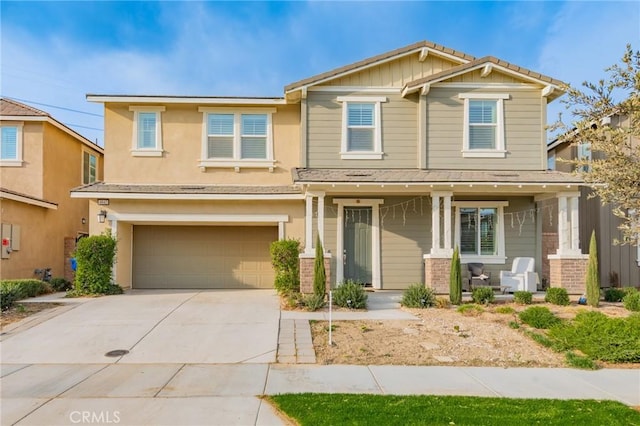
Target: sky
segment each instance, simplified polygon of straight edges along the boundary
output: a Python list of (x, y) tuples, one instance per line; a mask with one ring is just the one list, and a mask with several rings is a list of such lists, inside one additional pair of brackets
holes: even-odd
[[(85, 101), (88, 94), (239, 96), (283, 96), (283, 87), (290, 83), (422, 40), (427, 40), (478, 57), (490, 55), (578, 86), (584, 81), (595, 81), (606, 77), (605, 68), (620, 61), (627, 43), (640, 50), (640, 2), (594, 1), (407, 2), (303, 1), (284, 2), (108, 1), (41, 2), (1, 0), (0, 5), (0, 95), (16, 99), (48, 112), (55, 118), (91, 140), (103, 144), (103, 105)], [(549, 105), (549, 122), (566, 108), (558, 100)]]

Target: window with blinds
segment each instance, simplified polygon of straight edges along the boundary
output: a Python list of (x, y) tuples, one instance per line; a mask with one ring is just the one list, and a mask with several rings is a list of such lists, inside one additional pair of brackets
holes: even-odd
[(496, 149), (497, 116), (497, 100), (469, 100), (469, 149)]
[(138, 133), (137, 138), (137, 149), (156, 149), (157, 147), (156, 127), (157, 121), (157, 113), (153, 112), (140, 112), (136, 115), (138, 119), (137, 128)]
[(264, 114), (244, 114), (240, 117), (242, 122), (241, 129), (241, 159), (266, 159), (267, 155), (266, 145), (267, 135), (267, 116)]
[(347, 120), (348, 142), (347, 147), (348, 151), (374, 151), (374, 132), (375, 126), (374, 103), (348, 103)]
[(263, 160), (268, 158), (267, 150), (268, 120), (267, 114), (209, 113), (207, 117), (207, 159), (256, 159)]
[(0, 156), (0, 160), (18, 160), (18, 128), (14, 126), (3, 126), (1, 128)]
[(497, 227), (498, 213), (496, 208), (482, 208), (462, 207), (460, 210), (460, 248), (461, 254), (478, 255), (498, 255), (497, 238)]
[(207, 126), (208, 131), (207, 150), (207, 158), (233, 158), (234, 134), (234, 114), (209, 114)]
[(87, 152), (83, 152), (83, 184), (90, 184), (95, 182), (97, 178), (97, 157)]

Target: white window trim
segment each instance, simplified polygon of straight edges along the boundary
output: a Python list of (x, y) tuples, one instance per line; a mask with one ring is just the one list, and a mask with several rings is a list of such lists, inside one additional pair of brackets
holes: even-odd
[[(510, 98), (510, 94), (486, 93), (462, 93), (457, 96), (464, 101), (464, 116), (463, 139), (463, 145), (462, 154), (463, 158), (506, 158), (504, 118), (504, 100)], [(496, 123), (496, 149), (470, 149), (469, 144), (469, 100), (497, 100)]]
[(0, 167), (21, 167), (23, 164), (23, 129), (24, 123), (20, 122), (4, 122), (0, 127), (16, 127), (16, 159), (0, 159)]
[[(163, 112), (167, 109), (163, 106), (130, 106), (129, 110), (134, 112), (133, 123), (132, 145), (131, 152), (132, 156), (159, 157), (163, 155), (163, 145), (161, 112)], [(138, 148), (138, 113), (156, 113), (156, 146), (153, 148)]]
[[(274, 108), (228, 108), (200, 107), (198, 110), (203, 113), (202, 139), (201, 150), (201, 158), (198, 165), (203, 169), (210, 168), (235, 168), (237, 172), (242, 168), (268, 168), (271, 173), (275, 165), (273, 143), (274, 143), (273, 132), (273, 123), (272, 116), (277, 110)], [(221, 114), (234, 114), (234, 129), (233, 158), (225, 159), (208, 159), (208, 113)], [(266, 143), (266, 159), (241, 159), (241, 114), (265, 114), (267, 118)]]
[[(373, 159), (382, 159), (384, 154), (382, 147), (381, 102), (388, 102), (387, 97), (381, 96), (338, 96), (337, 101), (343, 104), (342, 109), (342, 121), (341, 144), (341, 149), (340, 154), (342, 159), (364, 159), (368, 160)], [(348, 151), (348, 104), (351, 103), (374, 103), (374, 144), (373, 151)]]
[(506, 250), (505, 245), (504, 216), (504, 207), (508, 206), (508, 201), (458, 201), (451, 204), (455, 207), (455, 241), (457, 246), (460, 247), (461, 241), (461, 220), (460, 209), (465, 207), (484, 208), (496, 208), (498, 216), (497, 236), (498, 250), (498, 255), (470, 255), (460, 253), (460, 258), (462, 263), (475, 262), (479, 262), (487, 264), (505, 264), (507, 259), (505, 254)]

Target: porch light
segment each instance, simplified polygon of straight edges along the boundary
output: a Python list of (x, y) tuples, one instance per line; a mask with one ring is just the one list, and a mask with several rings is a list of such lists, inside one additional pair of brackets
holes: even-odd
[(100, 211), (97, 216), (98, 218), (99, 223), (105, 223), (106, 218), (107, 216), (107, 214), (106, 210), (100, 210)]

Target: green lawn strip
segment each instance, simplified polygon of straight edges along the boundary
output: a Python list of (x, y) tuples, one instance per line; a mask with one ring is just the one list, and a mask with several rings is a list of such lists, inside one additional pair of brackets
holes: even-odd
[(284, 394), (265, 397), (280, 410), (303, 426), (308, 425), (451, 425), (568, 425), (572, 424), (593, 425), (640, 425), (640, 413), (621, 403), (614, 401), (579, 400), (523, 399), (453, 396), (413, 395), (409, 396), (358, 394)]

